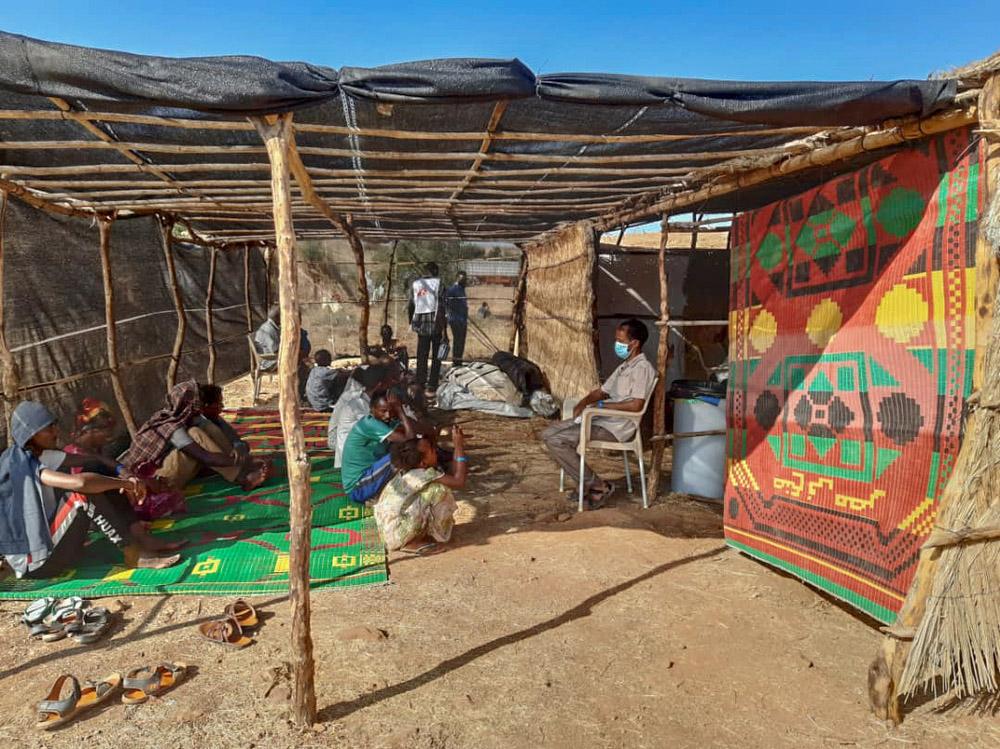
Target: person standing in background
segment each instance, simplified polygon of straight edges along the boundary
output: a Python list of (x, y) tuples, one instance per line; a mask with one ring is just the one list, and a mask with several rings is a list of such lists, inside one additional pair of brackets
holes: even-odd
[[(435, 396), (440, 375), (441, 363), (439, 351), (441, 342), (446, 333), (446, 317), (444, 309), (444, 295), (438, 265), (433, 262), (427, 264), (425, 275), (413, 281), (411, 285), (408, 307), (412, 327), (418, 338), (416, 357), (416, 380), (425, 390), (427, 397), (431, 398)], [(428, 361), (430, 357), (430, 370), (428, 379)]]
[(455, 366), (462, 366), (464, 350), (467, 333), (468, 317), (468, 301), (466, 289), (467, 277), (465, 272), (458, 272), (455, 283), (445, 291), (445, 308), (447, 320), (452, 334), (452, 361)]

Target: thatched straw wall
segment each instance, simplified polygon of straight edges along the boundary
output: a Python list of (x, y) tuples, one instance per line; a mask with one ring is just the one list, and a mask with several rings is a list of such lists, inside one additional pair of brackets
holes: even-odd
[[(942, 508), (935, 527), (924, 548), (934, 566), (924, 613), (918, 624), (900, 686), (901, 693), (936, 692), (942, 684), (956, 698), (979, 693), (1000, 691), (1000, 505), (1000, 307), (1000, 296), (993, 307), (992, 332), (985, 347), (976, 353), (984, 358), (982, 387), (971, 399), (965, 439), (951, 478), (939, 503)], [(990, 202), (989, 211), (981, 223), (983, 244), (979, 249), (994, 260), (1000, 256), (1000, 169), (988, 171)], [(1000, 156), (1000, 145), (990, 144), (991, 151)]]
[(525, 332), (522, 353), (539, 365), (548, 377), (553, 394), (560, 398), (583, 395), (599, 385), (594, 338), (596, 329), (593, 282), (596, 253), (596, 236), (588, 224), (577, 224), (560, 232), (548, 242), (526, 247), (527, 273), (524, 319)]

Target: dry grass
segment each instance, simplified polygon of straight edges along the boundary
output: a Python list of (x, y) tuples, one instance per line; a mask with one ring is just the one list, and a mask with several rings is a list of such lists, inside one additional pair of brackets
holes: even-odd
[[(910, 694), (923, 690), (936, 691), (942, 687), (956, 697), (1000, 691), (1000, 538), (987, 541), (944, 546), (930, 553), (939, 554), (926, 610), (918, 626), (902, 679), (901, 690)], [(998, 297), (994, 310), (992, 334), (985, 351), (984, 382), (969, 420), (959, 458), (940, 502), (942, 510), (937, 519), (937, 528), (956, 533), (1000, 527), (1000, 301)], [(991, 221), (1000, 211), (1000, 194), (999, 190), (994, 195), (991, 207)]]
[(548, 377), (551, 392), (560, 399), (588, 392), (598, 385), (596, 374), (598, 370), (593, 342), (595, 240), (592, 230), (587, 225), (574, 225), (558, 233), (543, 245), (534, 245), (525, 253), (528, 259), (525, 307), (525, 338), (521, 353), (536, 363)]

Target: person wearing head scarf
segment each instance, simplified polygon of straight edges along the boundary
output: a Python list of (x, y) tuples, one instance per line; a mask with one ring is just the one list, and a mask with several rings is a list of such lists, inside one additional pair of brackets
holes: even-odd
[(124, 492), (132, 503), (142, 503), (146, 490), (140, 480), (109, 477), (93, 473), (68, 474), (61, 472), (68, 456), (57, 448), (58, 430), (55, 418), (43, 404), (24, 400), (14, 410), (11, 420), (11, 435), (15, 444), (0, 454), (0, 553), (18, 577), (52, 577), (67, 567), (78, 565), (85, 552), (84, 545), (92, 525), (122, 552), (127, 566), (146, 568), (162, 568), (178, 563), (180, 555), (158, 556), (143, 548), (134, 535), (132, 521), (116, 508), (106, 493)]
[(235, 451), (216, 425), (202, 415), (202, 403), (198, 383), (192, 380), (177, 384), (167, 395), (165, 407), (151, 416), (138, 431), (123, 461), (127, 472), (144, 479), (158, 478), (172, 490), (180, 490), (199, 474), (203, 468), (209, 468), (227, 480), (249, 490), (256, 488), (267, 478), (267, 465), (262, 461), (254, 460), (247, 451)]
[(87, 397), (82, 400), (75, 416), (71, 441), (63, 449), (69, 455), (63, 466), (75, 474), (87, 471), (112, 476), (120, 475), (123, 466), (105, 455), (104, 450), (113, 438), (117, 425), (117, 420), (112, 410), (106, 403), (95, 398)]

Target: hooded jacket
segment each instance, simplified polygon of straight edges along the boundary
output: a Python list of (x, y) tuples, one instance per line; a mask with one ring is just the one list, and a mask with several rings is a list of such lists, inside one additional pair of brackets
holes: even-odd
[(48, 557), (53, 547), (52, 539), (44, 509), (40, 479), (42, 466), (38, 459), (26, 446), (35, 434), (54, 423), (55, 418), (44, 405), (30, 401), (22, 401), (14, 410), (11, 421), (11, 433), (15, 443), (0, 454), (0, 552), (6, 559), (18, 577), (42, 565)]

